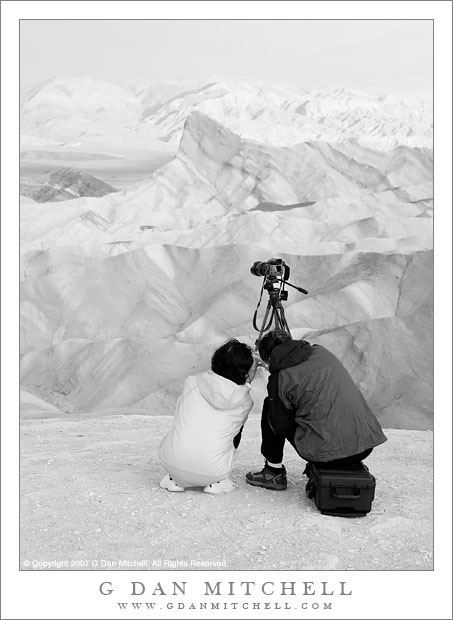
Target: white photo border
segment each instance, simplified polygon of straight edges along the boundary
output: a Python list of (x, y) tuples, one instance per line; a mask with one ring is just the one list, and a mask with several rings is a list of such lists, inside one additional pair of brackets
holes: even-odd
[[(123, 618), (132, 617), (193, 618), (272, 618), (277, 615), (282, 618), (451, 618), (451, 370), (451, 219), (452, 203), (451, 180), (452, 161), (451, 156), (451, 74), (451, 2), (432, 1), (426, 2), (260, 2), (2, 2), (2, 188), (1, 193), (2, 345), (2, 513), (3, 618)], [(18, 356), (18, 265), (14, 259), (19, 256), (18, 212), (19, 163), (18, 124), (19, 94), (19, 19), (322, 19), (415, 19), (434, 20), (435, 208), (435, 413), (435, 562), (433, 571), (319, 571), (313, 572), (279, 571), (152, 572), (132, 571), (61, 571), (37, 572), (19, 571), (18, 550), (19, 533), (17, 473), (19, 469), (18, 433), (19, 404)], [(153, 585), (157, 581), (169, 588), (172, 581), (187, 582), (187, 600), (206, 601), (204, 583), (254, 581), (258, 584), (285, 581), (337, 584), (344, 581), (352, 596), (335, 596), (335, 610), (274, 610), (241, 609), (237, 612), (230, 609), (211, 612), (193, 612), (162, 608), (158, 612), (118, 612), (113, 603), (113, 597), (100, 594), (100, 583), (110, 582), (126, 596), (130, 591), (131, 580)], [(239, 594), (233, 598), (239, 605), (250, 600)], [(160, 604), (178, 602), (177, 597), (169, 595)], [(266, 596), (260, 595), (253, 600), (267, 602)], [(280, 595), (278, 599), (283, 608), (286, 598)]]

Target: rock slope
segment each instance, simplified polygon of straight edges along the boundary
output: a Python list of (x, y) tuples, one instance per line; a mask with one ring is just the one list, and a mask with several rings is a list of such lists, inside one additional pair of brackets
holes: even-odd
[[(383, 153), (352, 144), (305, 143), (292, 148), (280, 148), (245, 140), (206, 116), (194, 112), (188, 119), (176, 158), (139, 186), (97, 199), (82, 198), (51, 205), (23, 204), (21, 210), (22, 268), (22, 380), (26, 388), (51, 398), (62, 392), (70, 410), (81, 411), (116, 406), (135, 406), (154, 393), (163, 394), (173, 403), (183, 376), (207, 363), (212, 348), (232, 334), (253, 343), (252, 316), (261, 283), (248, 272), (253, 262), (280, 254), (292, 268), (292, 280), (310, 291), (306, 298), (291, 290), (287, 305), (287, 318), (296, 335), (328, 344), (344, 361), (387, 426), (430, 429), (432, 415), (432, 150), (401, 147)], [(156, 371), (152, 362), (156, 355), (170, 358), (183, 349), (175, 369), (162, 364)]]

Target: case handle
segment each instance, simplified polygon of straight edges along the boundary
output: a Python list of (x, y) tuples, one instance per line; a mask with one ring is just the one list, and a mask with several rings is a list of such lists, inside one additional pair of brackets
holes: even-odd
[(334, 498), (343, 499), (356, 499), (360, 498), (360, 489), (358, 488), (354, 488), (353, 490), (353, 494), (345, 494), (337, 493), (337, 491), (336, 487), (331, 487), (331, 491), (332, 495)]

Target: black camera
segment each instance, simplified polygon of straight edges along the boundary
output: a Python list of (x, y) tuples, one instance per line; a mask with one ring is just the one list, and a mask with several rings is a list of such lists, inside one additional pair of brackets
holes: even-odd
[[(296, 286), (287, 281), (290, 275), (290, 267), (280, 258), (272, 258), (265, 262), (258, 261), (253, 264), (250, 270), (253, 275), (264, 278), (262, 285), (260, 297), (253, 318), (253, 327), (260, 332), (258, 338), (255, 343), (257, 349), (261, 340), (263, 333), (269, 329), (274, 322), (275, 329), (279, 329), (291, 337), (291, 334), (285, 316), (283, 307), (280, 301), (287, 301), (288, 297), (288, 293), (285, 289), (286, 284), (304, 294), (308, 294), (307, 290)], [(264, 290), (268, 291), (269, 299), (265, 314), (261, 328), (258, 328), (256, 321), (258, 309), (259, 308)]]
[(272, 258), (265, 262), (258, 261), (253, 264), (250, 270), (253, 275), (260, 277), (271, 278), (273, 279), (279, 277), (284, 280), (288, 279), (290, 275), (290, 269), (288, 265), (286, 265), (282, 258)]

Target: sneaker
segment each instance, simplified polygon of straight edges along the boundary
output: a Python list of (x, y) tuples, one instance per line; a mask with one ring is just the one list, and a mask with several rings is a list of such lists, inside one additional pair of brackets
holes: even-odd
[(246, 482), (251, 485), (257, 486), (271, 490), (275, 490), (279, 491), (287, 489), (287, 480), (285, 467), (283, 465), (281, 472), (275, 473), (271, 471), (265, 465), (262, 470), (256, 473), (250, 472), (246, 474)]
[(183, 486), (178, 485), (168, 474), (161, 480), (160, 484), (160, 488), (167, 490), (171, 492), (182, 492), (185, 490)]
[(234, 482), (229, 478), (207, 485), (203, 490), (205, 493), (212, 494), (228, 493), (234, 490), (235, 486)]

